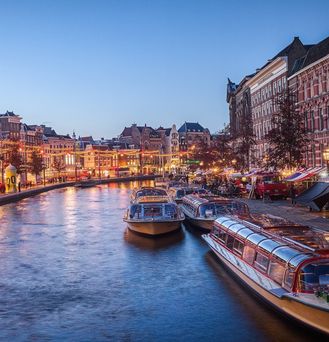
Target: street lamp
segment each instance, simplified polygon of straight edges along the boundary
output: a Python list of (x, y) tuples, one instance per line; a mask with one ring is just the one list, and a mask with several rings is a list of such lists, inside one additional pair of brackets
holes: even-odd
[(329, 175), (329, 149), (325, 150), (323, 153), (323, 157), (326, 162), (327, 170), (327, 175)]

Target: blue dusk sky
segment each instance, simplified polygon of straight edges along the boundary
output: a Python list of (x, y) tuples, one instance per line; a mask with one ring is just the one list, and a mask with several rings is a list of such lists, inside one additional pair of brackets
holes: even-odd
[(329, 0), (227, 1), (195, 0), (48, 0), (32, 1), (0, 0), (0, 30), (1, 42), (0, 65), (0, 114), (8, 110), (21, 115), (27, 124), (44, 124), (54, 127), (58, 133), (65, 134), (75, 130), (78, 135), (92, 135), (96, 138), (118, 136), (124, 127), (136, 123), (140, 125), (148, 124), (156, 128), (161, 125), (167, 127), (175, 123), (179, 126), (185, 121), (197, 121), (215, 133), (228, 121), (228, 109), (226, 101), (226, 89), (227, 77), (238, 83), (246, 74), (250, 74), (292, 41), (294, 36), (299, 36), (303, 43), (316, 43), (329, 35), (328, 15), (329, 11)]

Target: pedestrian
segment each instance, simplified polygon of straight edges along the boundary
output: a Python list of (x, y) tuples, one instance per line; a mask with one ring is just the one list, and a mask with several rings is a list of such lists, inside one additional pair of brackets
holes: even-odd
[(291, 202), (292, 206), (295, 206), (296, 202), (295, 200), (296, 194), (296, 190), (293, 183), (292, 183), (290, 187), (290, 194)]
[(18, 185), (18, 191), (21, 192), (21, 182), (19, 180)]

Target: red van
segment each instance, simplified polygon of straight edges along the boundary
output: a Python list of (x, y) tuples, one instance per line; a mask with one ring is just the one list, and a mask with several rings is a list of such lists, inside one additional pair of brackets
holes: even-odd
[(255, 194), (255, 198), (281, 198), (286, 199), (288, 196), (288, 189), (287, 184), (282, 182), (278, 174), (272, 173), (260, 174), (256, 175)]

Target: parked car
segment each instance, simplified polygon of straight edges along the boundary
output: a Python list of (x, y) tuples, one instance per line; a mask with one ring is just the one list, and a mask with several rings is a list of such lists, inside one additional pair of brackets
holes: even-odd
[(287, 184), (282, 182), (278, 174), (272, 173), (265, 174), (261, 174), (257, 175), (255, 189), (255, 198), (282, 198), (286, 199), (288, 196), (288, 189)]

